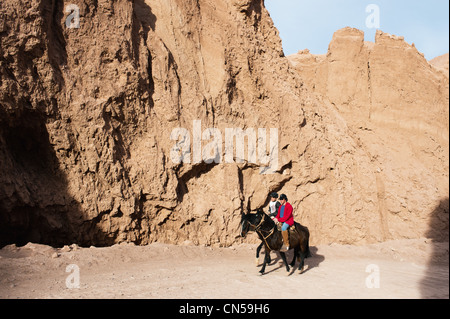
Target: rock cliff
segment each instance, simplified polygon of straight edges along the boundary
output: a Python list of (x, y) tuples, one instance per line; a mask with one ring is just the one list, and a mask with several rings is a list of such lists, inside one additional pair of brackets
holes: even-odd
[[(415, 46), (405, 42), (403, 38), (378, 31), (374, 43), (364, 41), (364, 32), (348, 27), (335, 32), (326, 55), (313, 55), (307, 49), (288, 57), (291, 63), (301, 75), (303, 83), (325, 103), (332, 105), (345, 120), (353, 137), (359, 141), (361, 147), (371, 159), (371, 164), (376, 174), (376, 187), (375, 191), (378, 195), (378, 206), (386, 238), (394, 238), (427, 235), (437, 238), (448, 238), (448, 201), (449, 185), (448, 181), (449, 163), (449, 89), (448, 54), (428, 62)], [(429, 231), (425, 231), (426, 227), (432, 227)]]
[[(448, 83), (442, 72), (430, 66), (417, 51), (400, 40), (380, 34), (380, 44), (370, 51), (357, 33), (334, 38), (327, 57), (312, 57), (306, 72), (293, 66), (284, 56), (280, 39), (262, 0), (134, 0), (90, 0), (52, 1), (26, 0), (19, 6), (12, 0), (0, 2), (0, 244), (35, 242), (51, 244), (109, 245), (123, 241), (144, 244), (156, 241), (228, 246), (238, 241), (240, 213), (267, 206), (269, 191), (279, 191), (287, 194), (295, 210), (296, 219), (310, 227), (313, 243), (360, 243), (425, 236), (433, 213), (440, 234), (448, 233), (448, 177), (448, 97), (443, 93)], [(255, 130), (266, 129), (267, 147), (270, 128), (277, 129), (277, 165), (273, 174), (260, 174), (266, 163), (252, 161), (247, 146), (242, 161), (237, 150), (231, 161), (225, 162), (227, 129)], [(173, 132), (182, 129), (189, 146), (189, 159), (181, 163), (173, 159), (173, 152), (182, 141), (173, 138)], [(399, 54), (404, 51), (417, 65), (397, 65), (391, 47)], [(399, 74), (417, 85), (407, 91), (398, 80)], [(414, 133), (410, 136), (392, 134), (399, 129)], [(217, 161), (203, 161), (209, 150)], [(379, 148), (386, 141), (386, 152)], [(350, 55), (353, 65), (344, 60)], [(377, 140), (373, 146), (366, 139)], [(346, 71), (344, 80), (338, 76)]]

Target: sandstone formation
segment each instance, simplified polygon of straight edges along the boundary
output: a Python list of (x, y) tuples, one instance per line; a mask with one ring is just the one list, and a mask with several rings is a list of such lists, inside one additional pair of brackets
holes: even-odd
[[(448, 137), (448, 75), (432, 67), (416, 50), (399, 39), (380, 33), (374, 48), (360, 41), (360, 32), (351, 29), (338, 32), (326, 57), (308, 56), (308, 66), (294, 68), (284, 56), (280, 39), (262, 0), (117, 0), (24, 1), (20, 7), (12, 0), (0, 2), (0, 244), (36, 242), (59, 246), (75, 243), (85, 246), (131, 242), (145, 244), (156, 241), (228, 246), (238, 241), (240, 214), (267, 206), (269, 192), (278, 191), (288, 194), (298, 220), (310, 227), (312, 243), (369, 243), (398, 238), (428, 237), (431, 220), (440, 237), (448, 235), (448, 180)], [(275, 174), (261, 174), (262, 162), (254, 163), (247, 157), (241, 164), (236, 154), (234, 163), (196, 162), (193, 153), (190, 163), (177, 163), (170, 157), (176, 142), (170, 138), (174, 129), (182, 128), (190, 133), (190, 143), (195, 144), (194, 121), (201, 121), (201, 132), (213, 127), (224, 139), (226, 128), (278, 129), (278, 166)], [(200, 143), (205, 146), (212, 137), (205, 135)], [(77, 14), (79, 8), (79, 25), (70, 17)], [(404, 87), (399, 76), (413, 84)]]
[(441, 70), (448, 76), (449, 70), (449, 53), (447, 53), (445, 54), (437, 57), (429, 61), (432, 65)]
[[(350, 134), (358, 141), (359, 145), (371, 159), (371, 165), (375, 170), (379, 210), (385, 236), (391, 238), (425, 235), (438, 238), (448, 238), (448, 203), (449, 185), (448, 181), (449, 163), (449, 89), (448, 54), (428, 62), (415, 46), (407, 43), (400, 37), (377, 31), (375, 43), (364, 41), (364, 33), (358, 29), (344, 28), (335, 33), (326, 55), (313, 55), (306, 49), (288, 58), (302, 77), (303, 83), (326, 104), (331, 104), (339, 113), (348, 125)], [(426, 227), (431, 227), (427, 233)]]

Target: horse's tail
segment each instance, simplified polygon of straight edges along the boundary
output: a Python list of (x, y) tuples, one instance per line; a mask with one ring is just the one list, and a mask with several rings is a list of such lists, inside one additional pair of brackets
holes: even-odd
[(305, 257), (303, 258), (307, 258), (312, 257), (312, 255), (310, 251), (309, 238), (310, 240), (310, 233), (308, 227), (304, 226), (299, 223), (296, 223), (295, 222), (297, 231), (299, 234), (300, 236), (300, 233), (304, 233), (305, 237), (305, 241), (306, 247), (304, 255)]
[(313, 256), (312, 255), (310, 249), (309, 242), (309, 238), (307, 241), (307, 250), (305, 258), (309, 258)]
[(307, 233), (306, 248), (307, 248), (306, 250), (306, 254), (305, 258), (313, 257), (312, 256), (310, 249), (309, 241), (310, 233), (308, 228), (306, 227), (305, 226)]

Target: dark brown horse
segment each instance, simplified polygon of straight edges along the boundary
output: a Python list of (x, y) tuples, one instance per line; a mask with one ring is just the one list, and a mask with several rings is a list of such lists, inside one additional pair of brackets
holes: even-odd
[[(260, 209), (256, 214), (243, 214), (241, 220), (241, 236), (244, 238), (249, 231), (255, 231), (263, 242), (266, 252), (263, 265), (259, 272), (264, 275), (266, 266), (270, 261), (270, 251), (279, 251), (283, 245), (282, 233), (277, 228), (275, 222)], [(298, 269), (302, 272), (304, 267), (304, 262), (306, 258), (311, 257), (309, 246), (309, 236), (310, 236), (308, 228), (303, 226), (298, 223), (295, 223), (295, 231), (291, 232), (289, 241), (290, 241), (289, 249), (294, 249), (294, 255), (290, 266), (295, 267), (296, 257), (300, 264)], [(280, 255), (285, 265), (288, 273), (290, 269), (284, 252), (280, 252)]]

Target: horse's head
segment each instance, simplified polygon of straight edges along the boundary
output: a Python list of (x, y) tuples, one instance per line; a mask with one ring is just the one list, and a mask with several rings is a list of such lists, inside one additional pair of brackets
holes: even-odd
[(264, 212), (261, 210), (257, 210), (259, 211), (255, 214), (247, 213), (249, 214), (242, 214), (241, 221), (241, 231), (240, 233), (241, 237), (245, 237), (249, 231), (255, 231), (255, 230), (261, 223), (264, 217)]
[(241, 217), (241, 221), (240, 223), (241, 227), (240, 234), (241, 237), (246, 237), (247, 234), (250, 228), (250, 224), (249, 221), (250, 217), (249, 215), (251, 214), (246, 214), (242, 213)]

